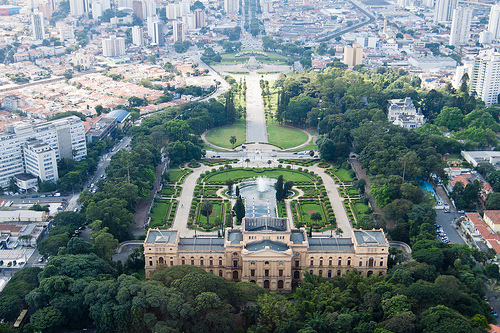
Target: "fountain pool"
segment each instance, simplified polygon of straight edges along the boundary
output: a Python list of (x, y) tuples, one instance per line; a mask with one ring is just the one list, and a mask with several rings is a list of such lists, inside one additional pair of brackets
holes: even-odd
[(276, 191), (274, 187), (275, 179), (264, 177), (258, 177), (257, 179), (245, 180), (240, 183), (240, 195), (245, 201), (245, 205), (246, 217), (257, 217), (266, 216), (277, 217)]

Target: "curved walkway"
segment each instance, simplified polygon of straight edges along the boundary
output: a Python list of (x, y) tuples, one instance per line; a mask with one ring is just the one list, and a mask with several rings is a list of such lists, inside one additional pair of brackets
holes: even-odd
[(308, 138), (304, 143), (297, 146), (291, 148), (283, 149), (283, 151), (290, 151), (299, 150), (304, 147), (305, 147), (310, 144), (310, 143), (313, 139), (313, 137), (308, 131), (297, 128), (293, 128), (296, 129), (297, 129), (307, 134)]
[(206, 137), (206, 134), (212, 130), (212, 129), (205, 131), (201, 136), (202, 139), (205, 144), (210, 147), (219, 150), (231, 151), (234, 149), (230, 149), (218, 146), (209, 142)]

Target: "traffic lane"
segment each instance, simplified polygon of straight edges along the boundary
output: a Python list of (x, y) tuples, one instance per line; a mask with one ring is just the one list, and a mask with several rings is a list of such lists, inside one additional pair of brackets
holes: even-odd
[(459, 215), (453, 212), (447, 213), (443, 210), (436, 210), (437, 214), (437, 219), (436, 217), (437, 224), (442, 226), (443, 230), (446, 234), (452, 244), (464, 245), (465, 243), (464, 241), (455, 227), (455, 222), (452, 221)]

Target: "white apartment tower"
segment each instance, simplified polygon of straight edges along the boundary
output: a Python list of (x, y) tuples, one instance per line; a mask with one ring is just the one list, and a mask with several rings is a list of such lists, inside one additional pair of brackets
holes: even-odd
[(471, 32), (470, 34), (472, 15), (472, 8), (459, 7), (454, 9), (453, 14), (450, 36), (449, 45), (461, 45), (469, 43)]
[(84, 13), (88, 13), (90, 8), (89, 7), (89, 0), (70, 0), (70, 11), (71, 15), (75, 17), (79, 17), (83, 15)]
[(498, 3), (491, 7), (490, 14), (489, 18), (488, 31), (492, 33), (493, 37), (493, 39), (497, 39), (500, 38), (500, 3)]
[[(83, 159), (87, 155), (85, 133), (84, 125), (80, 118), (73, 116), (63, 118), (34, 125), (28, 122), (20, 122), (8, 124), (5, 133), (0, 134), (0, 186), (4, 188), (8, 187), (10, 178), (18, 174), (29, 172), (36, 176), (42, 175), (51, 176), (49, 169), (45, 170), (50, 165), (44, 165), (49, 162), (48, 156), (53, 153), (57, 162), (62, 158), (71, 158), (77, 161)], [(25, 153), (31, 156), (36, 153), (36, 149), (48, 150), (45, 146), (36, 148), (36, 145), (28, 147), (27, 142), (31, 139), (35, 139), (40, 141), (47, 145), (52, 153), (47, 153), (42, 158), (44, 170), (32, 171), (34, 164), (28, 163), (31, 167), (27, 167), (25, 161)], [(57, 170), (57, 164), (52, 160), (55, 170)], [(54, 177), (57, 181), (57, 176), (55, 173)], [(29, 156), (27, 160), (31, 161)]]
[(75, 39), (73, 27), (68, 25), (60, 25), (59, 28), (60, 36), (60, 40), (62, 41), (71, 40)]
[(103, 56), (108, 57), (116, 57), (121, 56), (125, 54), (125, 39), (121, 37), (111, 36), (110, 37), (110, 38), (102, 40)]
[(201, 28), (206, 26), (206, 22), (205, 13), (204, 11), (200, 9), (196, 9), (194, 12), (195, 18), (196, 24), (195, 22), (196, 28)]
[(41, 181), (52, 181), (54, 182), (58, 180), (57, 161), (55, 152), (48, 144), (36, 139), (28, 139), (25, 143), (23, 150), (25, 169), (26, 173), (30, 174), (36, 177), (39, 177)]
[(498, 102), (498, 96), (500, 92), (500, 54), (493, 49), (487, 49), (480, 52), (475, 58), (470, 83), (470, 93), (475, 92), (477, 97), (482, 99), (488, 108), (491, 105)]
[(164, 45), (164, 31), (163, 33), (164, 26), (162, 21), (160, 20), (155, 16), (156, 17), (148, 17), (147, 22), (148, 31), (148, 35), (151, 39), (151, 44), (156, 45)]
[(173, 38), (174, 42), (178, 42), (179, 41), (181, 42), (185, 40), (185, 35), (184, 24), (180, 21), (176, 21), (174, 22), (173, 23)]
[(229, 14), (233, 14), (238, 13), (239, 9), (239, 0), (224, 0), (224, 8), (225, 12)]
[(349, 46), (344, 47), (343, 62), (350, 67), (360, 64), (362, 64), (363, 56), (363, 49), (359, 44), (355, 44), (352, 46), (353, 47)]
[(452, 21), (453, 11), (457, 6), (458, 0), (436, 0), (434, 16), (434, 21), (437, 22), (443, 22)]
[(134, 45), (139, 47), (144, 45), (143, 40), (143, 31), (142, 27), (138, 26), (133, 26), (132, 29), (132, 40)]
[(184, 0), (183, 1), (179, 3), (180, 12), (180, 16), (183, 16), (189, 13), (190, 13), (190, 3), (188, 1)]
[(34, 40), (42, 40), (45, 38), (45, 34), (43, 18), (43, 14), (39, 12), (35, 13), (32, 13), (31, 17), (32, 19), (32, 28), (33, 36)]

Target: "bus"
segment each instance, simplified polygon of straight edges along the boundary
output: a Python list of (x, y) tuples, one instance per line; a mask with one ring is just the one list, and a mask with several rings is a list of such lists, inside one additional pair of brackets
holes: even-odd
[(13, 326), (15, 328), (21, 328), (23, 325), (27, 315), (28, 311), (27, 309), (22, 309), (24, 310), (21, 310), (20, 314), (16, 320)]

